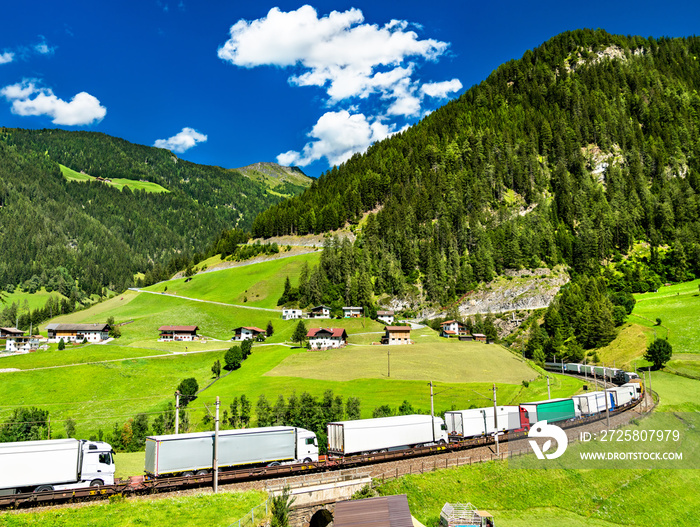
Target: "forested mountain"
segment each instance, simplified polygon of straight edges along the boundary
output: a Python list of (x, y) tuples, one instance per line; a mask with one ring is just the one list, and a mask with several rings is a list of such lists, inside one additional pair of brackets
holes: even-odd
[[(256, 214), (289, 195), (300, 192), (304, 188), (302, 179), (275, 185), (274, 192), (268, 183), (248, 177), (234, 170), (196, 164), (181, 160), (167, 150), (139, 145), (99, 133), (56, 130), (29, 130), (0, 128), (0, 287), (8, 290), (20, 285), (30, 291), (42, 286), (59, 290), (67, 296), (99, 292), (105, 287), (120, 290), (132, 284), (135, 272), (148, 272), (153, 266), (171, 265), (176, 270), (180, 269), (179, 261), (190, 261), (195, 253), (204, 251), (223, 230), (235, 227), (249, 229)], [(154, 194), (126, 187), (122, 190), (99, 182), (68, 182), (62, 175), (59, 164), (96, 177), (151, 181), (167, 189), (167, 193)]]
[[(374, 293), (400, 295), (415, 282), (427, 300), (444, 305), (507, 268), (528, 268), (566, 263), (575, 277), (565, 310), (560, 298), (549, 310), (562, 309), (562, 316), (549, 318), (549, 338), (563, 324), (563, 339), (576, 338), (588, 348), (610, 339), (615, 305), (624, 309), (624, 299), (612, 302), (611, 292), (631, 292), (662, 280), (684, 280), (700, 273), (700, 38), (658, 39), (610, 35), (601, 29), (566, 32), (498, 68), (487, 79), (409, 129), (379, 143), (321, 176), (307, 191), (260, 214), (253, 224), (254, 237), (328, 231), (359, 220), (365, 212), (377, 209), (362, 226), (353, 251), (337, 247), (354, 259), (340, 270), (324, 264), (310, 273), (299, 296), (304, 300), (331, 302), (337, 292), (326, 286), (330, 272), (349, 286), (338, 294), (372, 288)], [(638, 241), (649, 242), (652, 253), (640, 265), (623, 263), (631, 247)], [(604, 327), (582, 327), (581, 314), (570, 307), (588, 304), (590, 311), (604, 314)], [(604, 271), (600, 262), (617, 260), (624, 273)]]

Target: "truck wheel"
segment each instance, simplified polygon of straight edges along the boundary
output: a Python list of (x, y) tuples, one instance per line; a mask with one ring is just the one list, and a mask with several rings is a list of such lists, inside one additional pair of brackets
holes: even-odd
[(104, 485), (104, 481), (100, 479), (94, 479), (96, 480), (92, 480), (92, 481), (90, 484), (91, 487), (97, 487), (102, 486)]
[(208, 475), (209, 473), (209, 471), (204, 469), (196, 471), (196, 475), (199, 476)]
[(276, 461), (274, 462), (272, 462), (267, 465), (269, 467), (273, 467), (280, 466), (280, 463)]
[(38, 487), (37, 487), (34, 492), (41, 492), (48, 491), (52, 491), (54, 490), (53, 486), (49, 485), (42, 485)]
[(303, 460), (303, 463), (310, 463), (312, 462), (311, 458), (308, 458), (308, 457)]
[(185, 471), (187, 472), (183, 472), (182, 475), (184, 477), (190, 477), (194, 476), (194, 472), (190, 471)]

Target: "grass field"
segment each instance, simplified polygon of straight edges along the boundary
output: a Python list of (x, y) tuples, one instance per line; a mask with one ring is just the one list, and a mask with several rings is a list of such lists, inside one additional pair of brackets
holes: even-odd
[[(656, 330), (658, 337), (665, 337), (667, 327), (669, 341), (673, 345), (674, 353), (689, 353), (700, 354), (700, 332), (694, 331), (700, 318), (700, 294), (698, 290), (699, 280), (659, 288), (658, 292), (635, 295), (637, 302), (632, 314), (642, 318), (631, 317), (630, 321), (641, 324)], [(662, 327), (654, 326), (656, 318), (662, 318)]]
[[(6, 512), (0, 516), (0, 526), (8, 527), (42, 526), (47, 527), (93, 527), (116, 526), (188, 527), (194, 525), (213, 527), (227, 527), (266, 501), (267, 496), (264, 492), (251, 490), (243, 492), (222, 492), (216, 495), (206, 492), (189, 496), (169, 497), (160, 499), (132, 498), (121, 500), (113, 500), (109, 503), (91, 504), (74, 508), (69, 507), (39, 512)], [(259, 514), (264, 518), (265, 506), (259, 508)]]
[(187, 297), (255, 307), (276, 309), (278, 300), (284, 291), (285, 280), (288, 275), (293, 286), (297, 286), (300, 269), (305, 261), (311, 268), (320, 260), (320, 252), (304, 254), (288, 258), (283, 258), (211, 272), (202, 273), (194, 276), (186, 283), (187, 277), (159, 283), (145, 289), (150, 291), (163, 292), (167, 287), (167, 292)]
[[(105, 184), (116, 187), (120, 190), (127, 186), (132, 190), (142, 190), (151, 193), (157, 193), (170, 192), (160, 185), (152, 182), (133, 180), (121, 178), (114, 178), (109, 182), (105, 182)], [(77, 172), (65, 166), (59, 164), (63, 176), (69, 181), (85, 182), (92, 181), (98, 181), (95, 177), (82, 173)]]
[(29, 308), (32, 310), (44, 307), (47, 301), (50, 297), (56, 297), (61, 299), (66, 297), (55, 291), (50, 293), (43, 288), (40, 290), (33, 294), (20, 292), (10, 293), (6, 293), (6, 304), (4, 305), (0, 304), (0, 308), (4, 308), (16, 302), (20, 308), (20, 312), (24, 312), (25, 302), (26, 301)]

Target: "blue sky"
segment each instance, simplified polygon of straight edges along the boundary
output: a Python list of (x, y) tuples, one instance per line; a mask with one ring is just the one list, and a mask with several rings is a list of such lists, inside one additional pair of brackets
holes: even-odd
[(535, 2), (405, 1), (273, 2), (269, 4), (231, 1), (151, 0), (107, 2), (61, 0), (4, 3), (0, 20), (0, 126), (99, 131), (138, 143), (169, 148), (188, 161), (234, 168), (263, 160), (299, 165), (306, 173), (314, 177), (372, 142), (408, 126), (486, 77), (497, 67), (563, 31), (586, 27), (604, 29), (612, 33), (675, 37), (697, 34), (700, 23), (700, 2)]

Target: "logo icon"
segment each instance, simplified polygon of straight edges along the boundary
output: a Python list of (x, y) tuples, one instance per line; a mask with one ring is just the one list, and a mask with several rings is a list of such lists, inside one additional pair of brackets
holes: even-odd
[[(541, 460), (545, 459), (555, 459), (559, 457), (565, 452), (568, 445), (568, 439), (564, 430), (555, 425), (549, 424), (545, 419), (534, 424), (531, 428), (528, 436), (538, 438), (551, 438), (546, 441), (541, 449), (535, 440), (528, 440), (537, 458)], [(549, 454), (545, 454), (552, 446), (552, 439), (556, 440), (557, 444), (557, 448), (555, 452)]]

